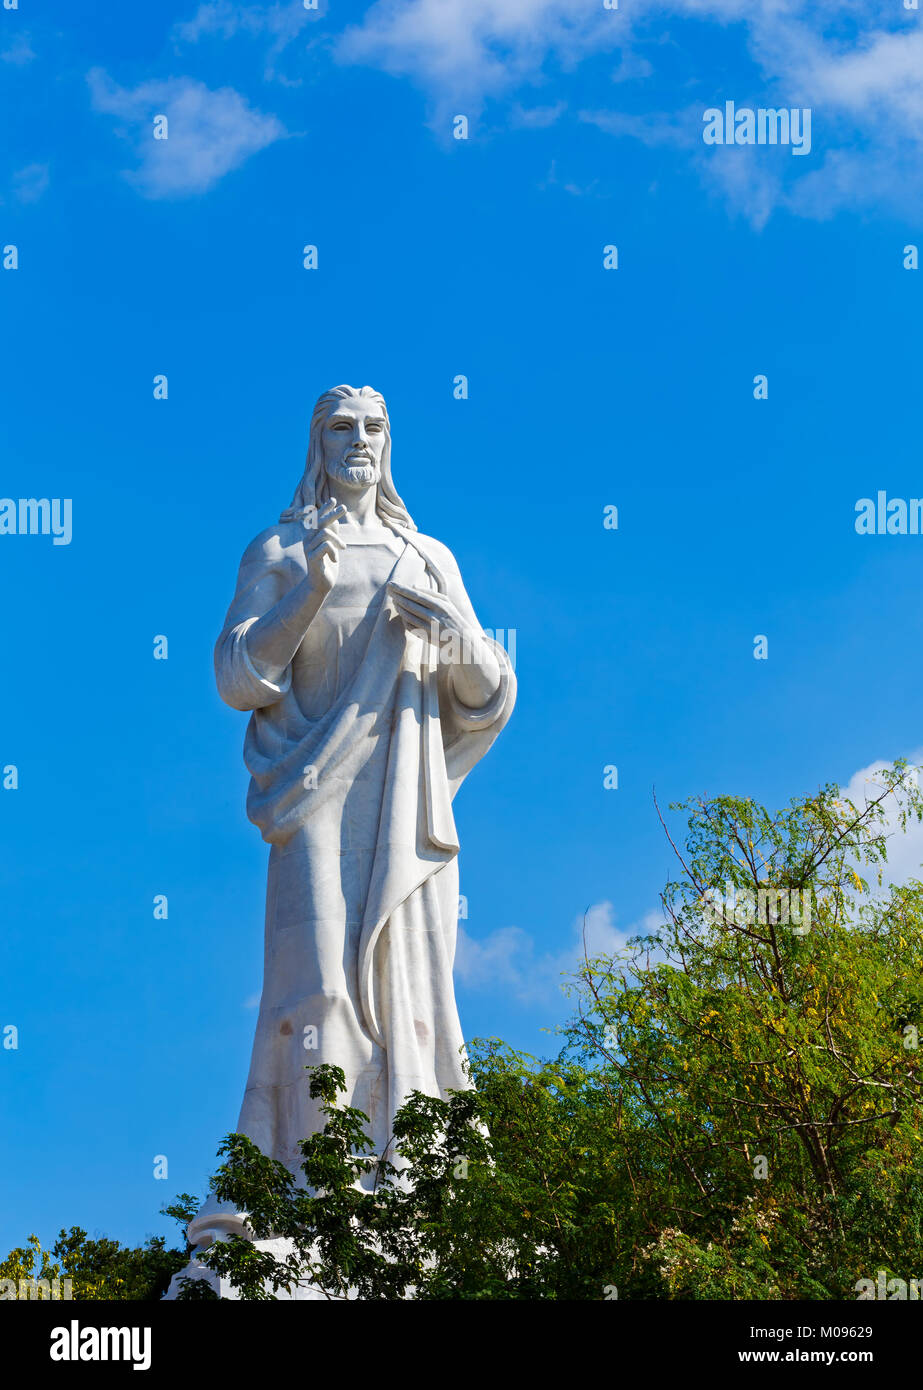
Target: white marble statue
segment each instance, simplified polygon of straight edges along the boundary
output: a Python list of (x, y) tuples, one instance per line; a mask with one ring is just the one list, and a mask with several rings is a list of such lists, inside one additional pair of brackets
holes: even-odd
[[(229, 706), (250, 713), (244, 756), (251, 775), (247, 812), (271, 846), (266, 907), (264, 984), (250, 1071), (238, 1125), (261, 1149), (299, 1173), (298, 1141), (319, 1129), (320, 1116), (308, 1093), (305, 1065), (329, 1061), (345, 1069), (347, 1102), (368, 1114), (376, 1153), (387, 1151), (394, 1112), (413, 1088), (438, 1096), (467, 1085), (452, 974), (458, 907), (457, 837), (451, 805), (455, 792), (506, 723), (515, 699), (515, 677), (504, 649), (482, 632), (449, 549), (417, 531), (391, 479), (389, 414), (379, 392), (339, 385), (321, 396), (313, 414), (306, 468), (291, 505), (243, 553), (235, 595), (214, 652), (218, 689)], [(225, 1231), (246, 1229), (240, 1218), (209, 1201), (189, 1227), (189, 1240), (201, 1249)]]

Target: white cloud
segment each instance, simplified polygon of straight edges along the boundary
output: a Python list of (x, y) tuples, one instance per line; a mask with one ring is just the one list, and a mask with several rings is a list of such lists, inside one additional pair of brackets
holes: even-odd
[(326, 0), (317, 0), (317, 8), (308, 11), (301, 0), (265, 5), (240, 4), (233, 0), (205, 0), (190, 20), (177, 23), (172, 32), (176, 48), (208, 39), (226, 41), (240, 35), (263, 37), (271, 39), (266, 55), (263, 74), (265, 80), (276, 80), (288, 86), (300, 85), (300, 78), (293, 79), (277, 69), (276, 62), (306, 25), (323, 17), (327, 10)]
[[(546, 84), (554, 64), (556, 90), (585, 58), (616, 49), (620, 59), (612, 74), (614, 110), (584, 116), (619, 138), (639, 138), (650, 144), (683, 144), (684, 111), (624, 110), (623, 84), (656, 75), (659, 49), (670, 52), (667, 82), (675, 82), (677, 39), (663, 30), (671, 15), (725, 32), (711, 68), (700, 60), (707, 45), (697, 47), (694, 80), (707, 105), (729, 99), (745, 104), (810, 106), (816, 112), (814, 157), (769, 169), (773, 152), (715, 148), (703, 160), (701, 147), (690, 155), (706, 181), (758, 227), (777, 206), (810, 218), (829, 217), (841, 208), (886, 204), (901, 208), (915, 207), (923, 189), (923, 33), (914, 14), (887, 0), (637, 0), (614, 11), (580, 0), (377, 0), (359, 23), (345, 29), (334, 50), (340, 61), (365, 64), (414, 80), (427, 92), (438, 124), (454, 109), (475, 115), (485, 100), (512, 97), (522, 87)], [(742, 46), (739, 72), (755, 64), (763, 82), (759, 92), (734, 91), (734, 70), (727, 53), (736, 36)]]
[(801, 79), (805, 92), (810, 91), (817, 103), (832, 102), (842, 110), (865, 114), (878, 106), (881, 114), (897, 111), (905, 123), (914, 125), (918, 131), (923, 123), (923, 30), (907, 33), (877, 33), (866, 35), (857, 49), (840, 53), (831, 53), (821, 46), (815, 49)]
[[(230, 87), (213, 90), (189, 77), (146, 82), (133, 89), (120, 88), (99, 68), (87, 74), (94, 110), (115, 116), (124, 124), (119, 132), (133, 144), (139, 164), (125, 175), (147, 198), (183, 197), (208, 191), (227, 173), (241, 166), (250, 156), (287, 134), (277, 117), (254, 110), (243, 96)], [(168, 116), (168, 139), (155, 139), (153, 122), (156, 115)]]
[(191, 20), (178, 22), (173, 29), (174, 37), (181, 42), (195, 43), (205, 36), (231, 37), (241, 30), (248, 28), (252, 31), (256, 26), (252, 7), (246, 7), (231, 3), (231, 0), (210, 0), (210, 2), (201, 4)]
[[(510, 125), (532, 130), (552, 123), (580, 100), (581, 62), (612, 51), (612, 110), (585, 112), (583, 117), (619, 139), (636, 138), (649, 145), (675, 146), (734, 213), (761, 227), (778, 207), (809, 218), (828, 218), (843, 208), (915, 209), (923, 192), (923, 34), (916, 14), (903, 9), (899, 0), (636, 0), (610, 11), (598, 0), (379, 0), (339, 33), (323, 25), (323, 40), (340, 63), (370, 66), (417, 83), (427, 95), (432, 123), (448, 141), (451, 115), (477, 117), (488, 100), (508, 102)], [(296, 86), (299, 80), (276, 70), (276, 61), (308, 24), (326, 13), (326, 0), (307, 12), (301, 0), (249, 5), (235, 0), (208, 0), (172, 29), (177, 45), (249, 36), (268, 40), (263, 76)], [(809, 159), (775, 161), (778, 150), (711, 147), (706, 154), (701, 141), (701, 113), (705, 106), (728, 99), (752, 105), (812, 107), (815, 149)], [(703, 95), (697, 119), (687, 127), (689, 86)], [(670, 110), (655, 109), (672, 90), (680, 100)], [(555, 102), (532, 99), (553, 81)], [(737, 74), (745, 74), (750, 91), (736, 90)], [(577, 100), (563, 99), (571, 81), (578, 87)], [(650, 110), (638, 110), (639, 97), (649, 93)], [(672, 31), (667, 27), (674, 16), (686, 23)], [(709, 37), (719, 38), (709, 62)], [(691, 35), (696, 52), (682, 52)]]
[[(881, 806), (887, 817), (883, 828), (889, 837), (887, 847), (888, 859), (886, 865), (882, 866), (884, 883), (902, 884), (911, 878), (923, 878), (923, 825), (913, 819), (909, 820), (904, 831), (899, 828), (897, 797), (889, 797)], [(892, 765), (884, 760), (879, 760), (857, 771), (842, 789), (845, 795), (860, 809), (881, 794), (883, 787), (880, 776), (881, 769)], [(923, 748), (906, 755), (911, 767), (923, 766)], [(869, 878), (870, 886), (874, 887), (873, 881)]]
[(47, 190), (50, 182), (49, 165), (41, 163), (34, 163), (24, 167), (13, 174), (12, 181), (13, 196), (20, 202), (26, 204), (38, 201)]
[(624, 929), (616, 927), (612, 902), (604, 901), (589, 908), (585, 918), (581, 915), (573, 921), (568, 944), (559, 952), (537, 952), (534, 940), (529, 933), (516, 926), (499, 928), (481, 940), (472, 937), (460, 925), (454, 971), (459, 981), (470, 988), (505, 991), (524, 1004), (549, 1004), (561, 999), (561, 987), (566, 977), (572, 976), (587, 954), (590, 959), (599, 955), (613, 956), (624, 950), (630, 937), (648, 934), (661, 922), (660, 916), (653, 912), (646, 914), (642, 921)]
[(634, 138), (649, 146), (668, 145), (697, 149), (701, 134), (701, 106), (674, 113), (655, 113), (640, 115), (609, 110), (581, 111), (578, 118), (583, 122), (591, 124), (609, 134)]
[(584, 196), (594, 193), (598, 188), (600, 180), (596, 179), (585, 185), (579, 184), (575, 181), (560, 177), (557, 167), (557, 161), (552, 159), (547, 176), (537, 186), (544, 191), (551, 188), (558, 188), (573, 196)]
[(174, 38), (181, 42), (194, 43), (205, 37), (230, 38), (239, 33), (267, 33), (288, 39), (295, 36), (306, 23), (324, 13), (320, 4), (316, 10), (307, 10), (301, 0), (289, 0), (288, 4), (277, 3), (265, 6), (235, 3), (231, 0), (208, 0), (200, 6), (191, 20), (178, 22), (173, 29)]
[(581, 0), (445, 0), (379, 0), (367, 12), (361, 23), (347, 28), (338, 41), (336, 53), (342, 62), (369, 64), (396, 75), (413, 77), (428, 89), (441, 113), (459, 101), (468, 102), (468, 115), (477, 110), (485, 97), (511, 91), (519, 82), (538, 80), (549, 57), (566, 66), (575, 62), (587, 52), (617, 46), (625, 25), (621, 12)]
[(16, 35), (8, 47), (0, 53), (1, 60), (14, 66), (23, 66), (34, 60), (36, 55), (31, 46), (29, 35), (24, 32)]
[(646, 78), (652, 75), (655, 71), (653, 65), (646, 59), (626, 48), (621, 54), (619, 64), (611, 75), (612, 82), (617, 84), (622, 82), (633, 81)]
[[(700, 154), (696, 155), (695, 163), (705, 187), (721, 197), (732, 214), (743, 216), (757, 231), (764, 226), (777, 206), (786, 200), (783, 190), (785, 151), (742, 147), (726, 151), (730, 157), (713, 161)], [(771, 154), (771, 159), (760, 158), (767, 153)]]
[(555, 123), (566, 109), (566, 102), (560, 101), (552, 105), (523, 107), (517, 103), (513, 108), (512, 115), (512, 123), (518, 127), (528, 129), (537, 129), (546, 128)]

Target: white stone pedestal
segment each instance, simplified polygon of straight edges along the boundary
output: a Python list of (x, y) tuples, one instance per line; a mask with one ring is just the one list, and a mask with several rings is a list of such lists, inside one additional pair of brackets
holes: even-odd
[[(221, 1299), (239, 1301), (241, 1295), (226, 1277), (220, 1276), (207, 1268), (197, 1257), (198, 1252), (194, 1252), (186, 1267), (173, 1276), (163, 1301), (175, 1301), (180, 1291), (180, 1282), (183, 1278), (204, 1279)], [(290, 1291), (279, 1289), (274, 1296), (279, 1301), (333, 1301), (314, 1285), (303, 1284)], [(292, 1251), (292, 1243), (282, 1237), (271, 1240), (253, 1241), (257, 1250), (271, 1252), (277, 1259), (283, 1259)]]

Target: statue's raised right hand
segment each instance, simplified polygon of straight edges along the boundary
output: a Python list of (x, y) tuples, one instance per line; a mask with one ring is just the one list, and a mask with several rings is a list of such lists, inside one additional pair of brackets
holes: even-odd
[(346, 516), (347, 508), (330, 498), (318, 510), (316, 516), (316, 526), (308, 530), (304, 542), (304, 551), (312, 590), (326, 594), (333, 588), (337, 573), (339, 552), (345, 548), (345, 542), (339, 535), (339, 520)]

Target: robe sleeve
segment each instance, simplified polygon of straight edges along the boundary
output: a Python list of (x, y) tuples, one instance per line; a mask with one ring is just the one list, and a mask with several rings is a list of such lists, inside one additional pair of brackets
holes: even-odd
[(282, 595), (281, 577), (266, 552), (275, 537), (267, 541), (259, 536), (245, 553), (241, 563), (236, 592), (215, 647), (214, 658), (217, 686), (221, 698), (235, 710), (250, 711), (267, 707), (281, 700), (290, 689), (292, 676), (290, 663), (274, 682), (258, 669), (247, 648), (247, 633), (256, 621), (272, 608)]
[(446, 764), (452, 795), (470, 770), (484, 755), (508, 720), (516, 699), (516, 680), (511, 659), (501, 644), (484, 633), (466, 591), (456, 563), (447, 550), (440, 553), (440, 565), (449, 595), (463, 615), (482, 632), (484, 639), (493, 650), (500, 670), (500, 684), (497, 690), (483, 706), (475, 709), (466, 705), (456, 695), (448, 667), (442, 667), (439, 676), (440, 708)]
[(462, 703), (455, 692), (451, 676), (445, 683), (445, 694), (453, 724), (461, 731), (480, 731), (494, 724), (503, 713), (510, 699), (511, 685), (514, 681), (511, 661), (506, 651), (499, 642), (482, 634), (486, 643), (491, 647), (497, 660), (500, 672), (500, 683), (496, 692), (483, 707), (472, 708)]
[(243, 711), (250, 711), (274, 704), (288, 692), (291, 686), (291, 665), (286, 667), (280, 683), (272, 682), (258, 671), (247, 650), (246, 635), (249, 629), (259, 618), (255, 615), (224, 631), (219, 639), (215, 652), (216, 677), (220, 696), (230, 707)]

